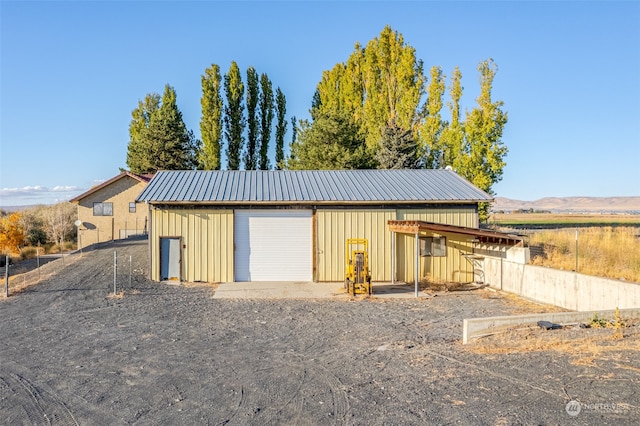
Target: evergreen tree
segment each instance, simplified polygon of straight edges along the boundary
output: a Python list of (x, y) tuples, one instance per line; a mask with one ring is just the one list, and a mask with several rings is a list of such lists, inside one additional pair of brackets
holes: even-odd
[(229, 71), (224, 77), (224, 87), (227, 100), (224, 117), (225, 135), (227, 142), (227, 153), (228, 169), (237, 171), (240, 167), (240, 160), (244, 142), (243, 134), (246, 123), (244, 112), (243, 98), (244, 94), (244, 86), (239, 68), (236, 62), (232, 61)]
[(373, 161), (366, 148), (365, 140), (358, 125), (353, 122), (353, 118), (345, 114), (340, 115), (318, 115), (312, 125), (306, 120), (300, 121), (300, 127), (297, 140), (292, 143), (290, 153), (286, 163), (286, 168), (297, 170), (346, 169), (356, 169), (371, 168)]
[(129, 140), (126, 163), (130, 171), (134, 173), (146, 173), (146, 171), (152, 169), (151, 152), (151, 142), (146, 137), (146, 131), (148, 127), (151, 116), (156, 113), (160, 106), (160, 96), (156, 93), (146, 94), (144, 101), (138, 101), (138, 107), (132, 111), (132, 119), (129, 126), (130, 142)]
[(284, 149), (284, 140), (286, 132), (287, 121), (286, 120), (286, 99), (283, 93), (279, 87), (278, 87), (276, 91), (276, 112), (277, 118), (275, 139), (276, 147), (276, 164), (280, 164), (281, 159), (278, 158), (283, 155)]
[(128, 153), (127, 164), (133, 173), (154, 173), (159, 170), (175, 170), (194, 169), (197, 164), (197, 153), (199, 149), (199, 143), (185, 125), (180, 111), (177, 106), (175, 89), (166, 84), (160, 107), (154, 111), (157, 95), (152, 94), (146, 96), (144, 104), (139, 103), (139, 108), (132, 112), (133, 119), (130, 126), (130, 141)]
[[(260, 111), (260, 154), (259, 169), (264, 170), (268, 170), (270, 167), (268, 155), (269, 144), (271, 137), (271, 129), (274, 116), (274, 99), (272, 86), (271, 82), (266, 74), (261, 74), (260, 79), (260, 99), (259, 103)], [(276, 153), (276, 164), (278, 164), (278, 159)]]
[(412, 135), (411, 130), (405, 130), (396, 125), (393, 121), (384, 130), (380, 142), (380, 146), (376, 153), (376, 160), (380, 169), (416, 169), (422, 167), (422, 162), (419, 155), (418, 146)]
[(220, 69), (218, 65), (214, 64), (205, 70), (205, 74), (201, 77), (202, 89), (202, 96), (201, 101), (202, 115), (200, 123), (200, 127), (203, 145), (199, 158), (200, 167), (205, 170), (219, 170), (221, 166), (222, 119), (222, 114), (223, 108), (221, 94), (221, 80)]
[(259, 122), (257, 114), (259, 95), (259, 80), (258, 75), (254, 67), (247, 68), (247, 89), (246, 94), (247, 116), (247, 143), (244, 160), (245, 170), (256, 170), (258, 163), (258, 148)]

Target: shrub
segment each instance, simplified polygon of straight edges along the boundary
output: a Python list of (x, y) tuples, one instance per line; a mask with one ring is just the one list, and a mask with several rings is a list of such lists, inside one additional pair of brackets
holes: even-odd
[(21, 260), (31, 259), (36, 257), (38, 253), (38, 251), (37, 247), (35, 247), (29, 246), (31, 247), (26, 247), (21, 250), (20, 256)]

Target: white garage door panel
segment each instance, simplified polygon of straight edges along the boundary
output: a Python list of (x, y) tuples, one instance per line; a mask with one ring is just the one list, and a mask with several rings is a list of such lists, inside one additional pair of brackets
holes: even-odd
[(312, 212), (307, 210), (251, 210), (249, 211), (236, 211), (235, 216), (235, 281), (312, 281)]

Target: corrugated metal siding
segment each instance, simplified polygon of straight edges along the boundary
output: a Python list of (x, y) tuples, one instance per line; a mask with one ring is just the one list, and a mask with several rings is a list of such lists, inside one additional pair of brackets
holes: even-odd
[(491, 197), (452, 171), (444, 170), (365, 170), (275, 171), (159, 171), (138, 198), (139, 201), (148, 201), (152, 203), (180, 203), (191, 202), (214, 203), (257, 203), (276, 204), (299, 203), (409, 203), (432, 202), (466, 202), (491, 201)]
[(152, 209), (150, 241), (151, 247), (151, 276), (153, 280), (159, 281), (160, 266), (159, 237), (182, 236), (182, 279), (191, 282), (222, 282), (233, 281), (233, 211), (229, 210), (176, 209)]
[(318, 209), (316, 213), (317, 231), (317, 268), (318, 281), (343, 281), (345, 272), (345, 244), (347, 238), (365, 238), (369, 240), (370, 267), (373, 281), (391, 281), (391, 234), (387, 229), (387, 220), (395, 220), (395, 210), (330, 210)]
[(478, 227), (478, 218), (475, 205), (469, 205), (465, 206), (445, 207), (422, 209), (397, 209), (397, 220), (424, 221), (452, 225), (476, 228)]
[[(427, 277), (435, 281), (458, 282), (469, 282), (473, 280), (473, 269), (471, 265), (462, 255), (472, 253), (472, 243), (464, 240), (472, 238), (463, 236), (443, 233), (447, 241), (447, 257), (420, 257), (419, 280)], [(470, 227), (477, 227), (477, 216), (474, 208), (462, 206), (458, 208), (428, 209), (415, 210), (405, 209), (397, 210), (397, 220), (416, 220)], [(397, 278), (402, 281), (413, 282), (415, 273), (415, 237), (407, 234), (397, 234)]]

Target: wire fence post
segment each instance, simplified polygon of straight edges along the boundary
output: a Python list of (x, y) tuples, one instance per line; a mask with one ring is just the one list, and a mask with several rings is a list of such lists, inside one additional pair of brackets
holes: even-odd
[(9, 283), (9, 255), (5, 256), (5, 297), (8, 298), (9, 296), (9, 291), (8, 287)]
[(129, 258), (129, 288), (131, 292), (132, 284), (132, 255), (130, 255)]
[(114, 251), (114, 275), (113, 279), (114, 291), (114, 296), (116, 295), (116, 291), (117, 273), (117, 251)]
[(575, 236), (575, 272), (578, 273), (578, 230), (576, 227)]
[(38, 282), (40, 282), (41, 277), (40, 264), (39, 247), (37, 247), (36, 250), (36, 260), (38, 275)]

